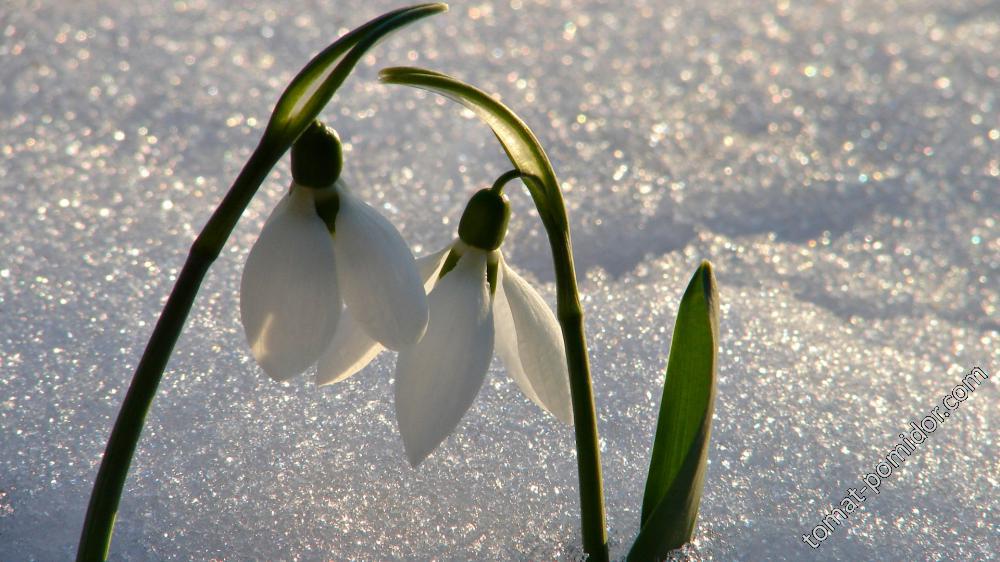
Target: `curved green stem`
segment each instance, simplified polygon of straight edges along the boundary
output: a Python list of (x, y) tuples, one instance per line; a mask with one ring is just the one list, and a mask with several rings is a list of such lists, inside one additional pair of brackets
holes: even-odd
[(581, 502), (581, 525), (583, 532), (584, 549), (590, 556), (589, 560), (608, 560), (608, 554), (598, 429), (584, 327), (582, 306), (579, 299), (569, 231), (557, 232), (548, 232), (554, 262), (557, 288), (557, 316), (562, 329), (569, 372), (578, 462)]
[(400, 67), (385, 69), (379, 75), (384, 82), (409, 85), (433, 91), (458, 101), (473, 111), (491, 127), (531, 194), (549, 238), (555, 271), (557, 290), (557, 315), (562, 331), (569, 371), (577, 453), (583, 546), (591, 561), (607, 561), (608, 554), (597, 420), (589, 367), (582, 311), (577, 284), (567, 215), (560, 188), (548, 158), (537, 139), (525, 123), (504, 105), (478, 89), (446, 75), (425, 69)]
[(91, 495), (77, 553), (77, 562), (106, 560), (121, 495), (130, 465), (149, 409), (166, 366), (207, 270), (218, 256), (244, 210), (274, 165), (319, 113), (368, 49), (390, 32), (413, 21), (447, 9), (446, 4), (423, 4), (390, 12), (363, 25), (332, 44), (309, 62), (294, 79), (279, 99), (262, 139), (225, 197), (195, 241), (138, 365), (107, 444)]
[(108, 442), (93, 488), (77, 553), (77, 561), (106, 560), (124, 482), (148, 412), (169, 357), (179, 336), (203, 278), (212, 262), (217, 258), (226, 239), (251, 198), (284, 151), (262, 142), (234, 184), (231, 190), (194, 243), (137, 367)]
[(524, 173), (517, 169), (513, 169), (506, 172), (497, 178), (489, 190), (501, 194), (503, 189), (506, 184), (515, 179), (524, 177)]

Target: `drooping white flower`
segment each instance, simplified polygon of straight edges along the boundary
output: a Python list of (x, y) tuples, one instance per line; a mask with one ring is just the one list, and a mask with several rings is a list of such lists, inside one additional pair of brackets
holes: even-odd
[(330, 342), (340, 316), (342, 306), (335, 265), (333, 241), (323, 221), (316, 215), (314, 201), (308, 189), (293, 185), (289, 192), (274, 209), (248, 256), (241, 281), (240, 296), (241, 321), (253, 355), (265, 372), (275, 380), (285, 380), (306, 370)]
[[(316, 362), (333, 339), (339, 323), (346, 319), (367, 337), (395, 350), (417, 342), (425, 331), (428, 318), (427, 298), (412, 254), (402, 237), (389, 221), (351, 193), (339, 177), (339, 165), (333, 168), (332, 185), (317, 189), (299, 184), (301, 178), (325, 177), (302, 164), (296, 166), (296, 153), (293, 147), (293, 175), (297, 180), (273, 211), (248, 256), (241, 283), (240, 304), (242, 324), (255, 359), (268, 375), (280, 382), (301, 373)], [(321, 136), (320, 148), (329, 150), (329, 140)], [(322, 128), (315, 135), (333, 135), (332, 131)]]
[[(502, 196), (495, 193), (471, 201), (459, 229), (461, 238), (441, 251), (416, 260), (429, 297), (430, 318), (425, 336), (415, 345), (400, 349), (395, 376), (395, 404), (398, 423), (410, 463), (416, 466), (452, 432), (473, 401), (484, 380), (495, 349), (509, 373), (527, 397), (565, 423), (572, 423), (572, 409), (564, 346), (558, 321), (539, 293), (507, 264), (498, 248), (506, 228), (506, 215), (491, 224), (482, 225), (466, 218), (480, 214), (510, 213)], [(362, 332), (348, 310), (338, 326), (332, 342), (318, 363), (317, 380), (321, 385), (340, 381), (363, 369), (383, 348)], [(477, 231), (486, 231), (486, 236), (477, 236)]]
[[(527, 397), (564, 423), (572, 424), (573, 416), (564, 344), (558, 322), (540, 294), (507, 264), (499, 250), (482, 250), (457, 241), (451, 249), (461, 255), (454, 267), (438, 280), (429, 296), (430, 318), (426, 334), (416, 345), (400, 351), (395, 374), (395, 402), (397, 419), (409, 461), (414, 466), (423, 461), (455, 428), (472, 403), (484, 381), (495, 349), (507, 371)], [(489, 282), (490, 270), (496, 271), (495, 281)]]

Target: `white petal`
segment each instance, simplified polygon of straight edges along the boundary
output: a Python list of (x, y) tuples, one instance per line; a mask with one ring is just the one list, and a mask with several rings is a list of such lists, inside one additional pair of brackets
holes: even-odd
[(448, 245), (447, 247), (433, 254), (421, 257), (416, 260), (418, 270), (424, 284), (425, 292), (430, 293), (438, 280), (438, 275), (447, 257), (452, 249), (452, 245)]
[(500, 283), (496, 292), (494, 304), (495, 348), (496, 353), (501, 359), (509, 375), (518, 385), (523, 393), (531, 400), (537, 404), (542, 405), (522, 367), (517, 347), (517, 334), (510, 308), (502, 285), (503, 267), (498, 273)]
[(555, 316), (539, 293), (502, 260), (499, 273), (500, 280), (494, 311), (496, 323), (496, 344), (497, 350), (509, 374), (518, 384), (526, 396), (564, 423), (571, 424), (573, 419), (568, 372), (565, 355), (565, 348), (560, 328)]
[(335, 222), (334, 247), (337, 258), (337, 274), (342, 296), (353, 317), (369, 336), (390, 348), (395, 349), (417, 342), (425, 331), (428, 317), (427, 300), (413, 256), (401, 235), (385, 217), (338, 185), (340, 205)]
[(397, 419), (409, 461), (414, 467), (430, 454), (455, 428), (479, 391), (492, 358), (494, 332), (491, 301), (486, 278), (486, 256), (485, 252), (469, 250), (463, 255), (454, 269), (441, 278), (429, 296), (430, 318), (427, 333), (416, 346), (405, 348), (400, 352), (396, 368), (395, 403)]
[(254, 357), (268, 375), (277, 380), (285, 380), (304, 371), (315, 362), (332, 338), (340, 313), (341, 306), (334, 262), (334, 252), (331, 237), (323, 221), (316, 215), (312, 197), (305, 188), (294, 188), (273, 211), (247, 258), (241, 284), (240, 300), (241, 320)]
[(344, 380), (364, 368), (384, 347), (369, 337), (351, 315), (350, 309), (343, 309), (341, 318), (331, 342), (320, 358), (317, 367), (316, 384), (321, 385), (330, 384)]
[[(330, 384), (344, 380), (364, 368), (384, 347), (369, 337), (353, 317), (349, 308), (345, 309), (330, 344), (320, 359), (318, 365), (316, 382), (320, 385)], [(450, 250), (450, 245), (446, 250), (417, 259), (416, 265), (424, 284), (425, 290), (430, 290), (433, 286), (445, 258)]]

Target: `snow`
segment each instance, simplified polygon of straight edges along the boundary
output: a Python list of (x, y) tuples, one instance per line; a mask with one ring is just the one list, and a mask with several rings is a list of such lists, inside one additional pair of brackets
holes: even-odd
[[(417, 23), (376, 48), (323, 115), (347, 143), (346, 169), (358, 193), (389, 216), (420, 255), (449, 243), (467, 197), (507, 169), (503, 154), (486, 128), (454, 104), (415, 90), (376, 83), (377, 69), (402, 64), (440, 69), (500, 95), (537, 132), (564, 184), (584, 298), (599, 413), (612, 555), (623, 557), (637, 531), (644, 478), (677, 300), (701, 258), (714, 262), (723, 302), (719, 384), (709, 470), (694, 542), (677, 555), (696, 560), (991, 559), (1000, 551), (996, 371), (1000, 357), (1000, 149), (998, 101), (1000, 13), (992, 0), (884, 2), (693, 1), (508, 1), (453, 3), (451, 12)], [(191, 242), (251, 151), (282, 88), (301, 65), (334, 37), (399, 3), (181, 0), (174, 2), (72, 3), (14, 0), (0, 20), (0, 560), (67, 560), (73, 555), (93, 477), (130, 375)], [(319, 389), (308, 377), (275, 384), (252, 362), (238, 322), (238, 287), (245, 255), (289, 179), (286, 159), (262, 188), (207, 278), (154, 403), (126, 489), (111, 553), (113, 560), (262, 559), (571, 559), (580, 554), (573, 433), (527, 401), (495, 361), (485, 387), (455, 434), (416, 471), (407, 464), (392, 412), (391, 352), (345, 383)], [(801, 540), (893, 447), (976, 365), (991, 376), (815, 551)], [(547, 244), (526, 194), (511, 189), (514, 214), (504, 251), (510, 263), (554, 298)]]

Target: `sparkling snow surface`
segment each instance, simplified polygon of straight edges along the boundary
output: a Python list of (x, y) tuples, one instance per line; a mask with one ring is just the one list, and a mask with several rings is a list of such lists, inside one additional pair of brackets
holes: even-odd
[[(997, 367), (1000, 363), (1000, 56), (1000, 10), (995, 0), (886, 2), (501, 0), (464, 4), (399, 33), (373, 50), (324, 114), (347, 142), (347, 171), (359, 194), (388, 214), (420, 255), (449, 242), (468, 196), (506, 170), (506, 160), (486, 127), (451, 102), (407, 88), (376, 83), (378, 67), (415, 64), (451, 73), (499, 95), (535, 129), (564, 183), (584, 300), (599, 413), (612, 555), (623, 557), (636, 533), (645, 473), (678, 297), (701, 258), (715, 263), (723, 303), (719, 384), (709, 469), (694, 543), (679, 554), (690, 559), (988, 560), (1000, 551)], [(104, 444), (138, 357), (190, 244), (256, 143), (278, 94), (297, 69), (339, 34), (401, 3), (179, 0), (174, 2), (14, 2), (0, 13), (0, 560), (70, 560)], [(391, 352), (345, 383), (318, 389), (309, 377), (274, 384), (252, 361), (238, 321), (238, 285), (246, 254), (289, 179), (287, 158), (262, 188), (207, 278), (151, 410), (118, 518), (111, 557), (122, 560), (571, 559), (580, 554), (573, 433), (528, 402), (497, 363), (459, 430), (416, 471), (406, 463), (392, 407)], [(992, 375), (819, 550), (801, 540), (898, 441), (897, 434), (930, 412), (974, 365)], [(511, 189), (515, 217), (504, 250), (511, 264), (555, 298), (547, 245), (524, 191)]]

